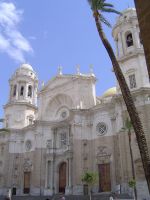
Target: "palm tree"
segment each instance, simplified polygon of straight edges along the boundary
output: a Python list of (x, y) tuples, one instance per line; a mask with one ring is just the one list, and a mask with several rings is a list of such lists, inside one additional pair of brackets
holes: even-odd
[(94, 19), (96, 24), (97, 30), (104, 46), (105, 47), (110, 58), (112, 63), (114, 72), (119, 83), (123, 98), (127, 108), (136, 136), (140, 152), (146, 178), (148, 186), (150, 193), (150, 161), (147, 144), (142, 124), (135, 106), (129, 89), (127, 84), (120, 67), (117, 60), (114, 52), (108, 40), (107, 39), (102, 27), (102, 23), (103, 23), (110, 27), (110, 23), (105, 18), (102, 13), (104, 12), (120, 14), (121, 13), (115, 10), (113, 5), (109, 3), (106, 2), (106, 0), (88, 0), (89, 3), (92, 10)]
[[(131, 162), (132, 176), (133, 181), (135, 181), (135, 177), (136, 179), (135, 174), (134, 161), (133, 157), (133, 153), (131, 143), (131, 131), (133, 127), (131, 121), (127, 118), (125, 122), (124, 127), (122, 128), (125, 132), (126, 130), (128, 134), (129, 146), (130, 154), (131, 158)], [(134, 190), (135, 200), (137, 200), (137, 194), (136, 185), (134, 185)]]

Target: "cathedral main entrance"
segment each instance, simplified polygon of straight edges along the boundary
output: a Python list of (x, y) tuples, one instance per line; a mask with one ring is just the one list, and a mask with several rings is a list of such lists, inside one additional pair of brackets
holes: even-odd
[(59, 171), (59, 193), (65, 193), (66, 181), (66, 170), (67, 166), (66, 168), (66, 163), (64, 162), (60, 164)]
[(111, 191), (111, 185), (110, 170), (110, 164), (108, 163), (106, 164), (100, 164), (98, 165), (99, 179), (99, 192), (106, 192)]
[(24, 194), (29, 194), (30, 192), (30, 172), (24, 172)]

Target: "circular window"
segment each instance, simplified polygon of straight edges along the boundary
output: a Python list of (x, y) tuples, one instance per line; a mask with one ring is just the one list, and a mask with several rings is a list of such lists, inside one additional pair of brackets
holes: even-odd
[(25, 147), (27, 151), (30, 151), (32, 147), (32, 142), (29, 140), (27, 140), (25, 144)]
[(106, 134), (107, 130), (107, 127), (105, 123), (101, 122), (97, 124), (96, 129), (99, 135), (103, 135)]
[(65, 112), (64, 110), (61, 114), (62, 119), (63, 118), (66, 118), (67, 114), (66, 110)]

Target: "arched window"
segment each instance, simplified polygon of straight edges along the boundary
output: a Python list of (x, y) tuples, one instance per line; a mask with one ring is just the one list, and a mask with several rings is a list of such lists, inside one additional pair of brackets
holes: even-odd
[(132, 33), (128, 33), (126, 36), (126, 41), (127, 47), (133, 46), (133, 40)]
[(32, 97), (32, 86), (30, 84), (28, 87), (28, 97)]
[(13, 92), (13, 96), (16, 96), (17, 86), (18, 85), (14, 85)]
[(23, 96), (24, 92), (24, 86), (21, 86), (20, 92), (20, 96)]

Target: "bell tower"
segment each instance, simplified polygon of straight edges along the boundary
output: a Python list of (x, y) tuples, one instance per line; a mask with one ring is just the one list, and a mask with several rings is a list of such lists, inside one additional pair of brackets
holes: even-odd
[[(142, 42), (141, 44), (140, 37), (140, 32), (137, 17), (136, 10), (133, 8), (129, 8), (123, 12), (121, 16), (119, 16), (115, 25), (113, 28), (113, 30), (112, 34), (116, 44), (116, 51), (117, 59), (123, 72), (127, 82), (130, 90), (135, 90), (139, 89), (143, 87), (150, 87), (150, 83), (149, 81), (147, 69), (144, 52)], [(117, 87), (118, 93), (120, 90), (118, 84)]]
[(5, 116), (5, 127), (12, 128), (22, 128), (31, 124), (32, 124), (35, 119), (36, 114), (37, 110), (37, 96), (38, 80), (35, 72), (34, 72), (32, 67), (28, 64), (23, 64), (14, 73), (9, 81), (10, 89), (10, 93), (8, 103), (4, 106)]

